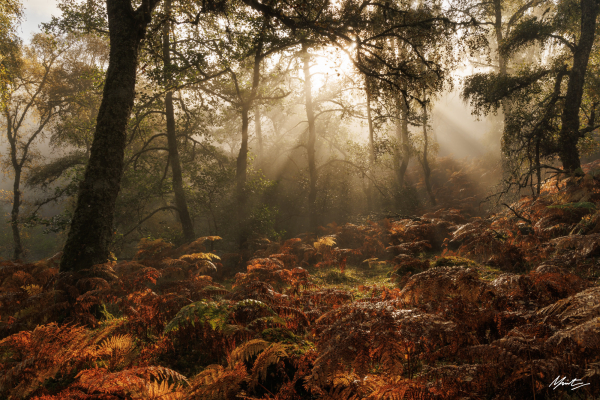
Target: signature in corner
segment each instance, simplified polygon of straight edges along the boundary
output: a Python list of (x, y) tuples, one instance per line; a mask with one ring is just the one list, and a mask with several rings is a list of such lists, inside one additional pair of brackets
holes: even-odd
[(549, 387), (553, 387), (553, 390), (561, 386), (571, 386), (573, 391), (574, 390), (580, 388), (584, 386), (590, 385), (590, 383), (585, 383), (580, 379), (574, 379), (570, 381), (567, 381), (567, 377), (566, 376), (561, 378), (559, 375), (549, 386)]

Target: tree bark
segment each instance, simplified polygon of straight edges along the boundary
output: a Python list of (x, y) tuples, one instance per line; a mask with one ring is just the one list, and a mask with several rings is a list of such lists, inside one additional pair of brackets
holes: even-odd
[(500, 47), (503, 39), (502, 24), (502, 0), (494, 0), (493, 4), (494, 6), (494, 27), (497, 45), (498, 63), (498, 71), (502, 76), (506, 75), (507, 71), (506, 65), (506, 61), (504, 57), (500, 51)]
[(248, 217), (247, 206), (247, 197), (246, 188), (247, 176), (248, 154), (248, 142), (249, 136), (248, 132), (249, 124), (249, 113), (257, 94), (258, 88), (260, 81), (260, 65), (262, 60), (263, 38), (260, 37), (255, 53), (255, 57), (253, 71), (252, 85), (251, 92), (246, 99), (238, 88), (238, 95), (240, 99), (241, 107), (242, 126), (241, 130), (242, 140), (236, 164), (236, 190), (238, 206), (238, 222), (240, 231), (239, 242), (240, 248), (243, 248), (247, 238), (246, 225), (246, 221)]
[[(182, 229), (185, 242), (191, 242), (195, 240), (195, 235), (191, 218), (189, 212), (183, 186), (183, 178), (177, 143), (173, 99), (173, 91), (167, 91), (165, 98), (166, 124), (169, 156), (172, 172), (172, 179), (175, 201)], [(163, 27), (163, 50), (165, 81), (166, 86), (171, 85), (171, 51), (170, 36), (171, 24), (167, 22)], [(171, 9), (171, 0), (165, 0), (165, 14), (169, 16)]]
[(241, 111), (242, 122), (241, 133), (241, 139), (242, 139), (239, 153), (237, 158), (236, 169), (236, 186), (238, 202), (238, 210), (242, 213), (238, 216), (241, 218), (240, 223), (246, 218), (245, 212), (246, 202), (247, 202), (246, 195), (247, 168), (248, 146), (249, 109), (248, 105), (244, 104)]
[(305, 105), (306, 109), (308, 124), (307, 157), (308, 157), (309, 179), (310, 179), (309, 186), (308, 202), (309, 214), (309, 226), (311, 231), (316, 231), (317, 225), (316, 198), (316, 187), (317, 175), (315, 155), (316, 134), (315, 121), (312, 96), (312, 89), (310, 71), (310, 55), (308, 52), (308, 44), (302, 43), (302, 54), (304, 78)]
[(138, 9), (134, 10), (129, 0), (106, 0), (110, 42), (109, 65), (107, 70), (102, 100), (99, 110), (89, 161), (80, 187), (75, 211), (61, 261), (60, 270), (64, 272), (85, 269), (108, 260), (110, 244), (113, 232), (114, 211), (123, 171), (127, 125), (135, 96), (136, 73), (139, 50), (153, 11), (159, 0), (143, 0)]
[(11, 226), (13, 237), (14, 246), (13, 257), (14, 260), (19, 260), (23, 258), (24, 251), (21, 240), (20, 233), (18, 218), (19, 218), (19, 211), (21, 202), (20, 181), (21, 175), (21, 171), (16, 169), (15, 172), (15, 178), (13, 186), (13, 206), (11, 212)]
[(400, 191), (405, 185), (405, 175), (410, 159), (410, 150), (408, 126), (408, 107), (406, 103), (406, 100), (402, 94), (397, 99), (397, 107), (398, 117), (396, 127), (397, 138), (401, 146), (401, 150), (397, 156), (402, 159), (397, 170), (397, 180)]
[(426, 102), (426, 93), (424, 89), (424, 101), (422, 122), (423, 126), (424, 143), (423, 150), (422, 163), (424, 174), (424, 179), (427, 192), (430, 198), (431, 203), (434, 207), (437, 204), (435, 196), (433, 192), (430, 180), (431, 170), (428, 159), (429, 146), (428, 145), (428, 132), (427, 128), (428, 120), (428, 116)]
[[(507, 61), (503, 54), (500, 51), (500, 47), (503, 40), (502, 13), (502, 0), (493, 0), (494, 10), (494, 27), (497, 45), (498, 65), (498, 71), (501, 76), (505, 77), (507, 74)], [(502, 107), (504, 126), (507, 126), (507, 121), (509, 117), (510, 111), (510, 107), (507, 99), (502, 100)]]
[(11, 212), (11, 227), (14, 245), (13, 252), (13, 260), (18, 260), (22, 259), (24, 252), (21, 240), (19, 225), (18, 219), (21, 201), (20, 183), (22, 167), (17, 158), (17, 137), (16, 132), (12, 132), (12, 122), (10, 114), (6, 108), (5, 115), (7, 122), (7, 137), (9, 142), (11, 163), (15, 172), (15, 175), (13, 183), (13, 202)]
[(167, 125), (167, 137), (169, 153), (169, 157), (172, 171), (172, 178), (175, 201), (185, 241), (189, 243), (195, 240), (195, 235), (191, 218), (189, 212), (183, 186), (183, 181), (181, 165), (177, 145), (174, 114), (173, 103), (173, 91), (166, 92), (165, 102)]
[[(369, 133), (369, 174), (372, 179), (374, 173), (373, 169), (376, 157), (375, 151), (374, 138), (374, 131), (372, 115), (370, 104), (371, 104), (371, 91), (367, 75), (365, 75), (366, 108), (367, 114), (368, 125)], [(373, 184), (371, 179), (369, 179), (367, 189), (367, 202), (369, 213), (373, 208), (373, 201), (374, 193)]]
[(263, 154), (263, 138), (262, 133), (261, 116), (260, 107), (258, 104), (254, 109), (255, 126), (255, 130), (258, 142), (258, 157), (261, 161), (262, 160)]
[(573, 57), (573, 66), (569, 74), (569, 78), (562, 117), (562, 126), (559, 135), (559, 156), (565, 171), (569, 173), (574, 173), (580, 170), (581, 165), (577, 143), (581, 136), (579, 129), (580, 122), (579, 115), (579, 111), (582, 100), (586, 72), (590, 54), (594, 41), (598, 11), (600, 7), (597, 0), (581, 0), (581, 33), (579, 41), (575, 49)]

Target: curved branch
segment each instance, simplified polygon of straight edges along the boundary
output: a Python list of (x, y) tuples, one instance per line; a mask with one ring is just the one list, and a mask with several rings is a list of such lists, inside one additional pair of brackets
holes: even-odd
[(141, 225), (155, 214), (161, 211), (168, 210), (174, 210), (178, 212), (180, 211), (175, 207), (173, 206), (165, 206), (155, 210), (143, 219), (133, 228), (123, 235), (123, 237), (125, 237), (134, 231), (141, 226)]

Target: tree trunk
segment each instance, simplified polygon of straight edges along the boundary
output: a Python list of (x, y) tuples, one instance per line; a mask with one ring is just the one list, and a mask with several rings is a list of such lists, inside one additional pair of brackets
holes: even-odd
[(262, 133), (261, 116), (260, 107), (258, 104), (254, 109), (255, 126), (255, 130), (258, 142), (258, 157), (262, 162), (263, 152), (263, 138)]
[(432, 190), (430, 179), (431, 171), (428, 159), (428, 153), (429, 149), (428, 144), (428, 130), (427, 132), (428, 116), (426, 102), (426, 93), (424, 89), (424, 97), (423, 116), (422, 120), (423, 128), (424, 142), (423, 149), (422, 164), (424, 172), (424, 179), (427, 192), (430, 198), (431, 204), (436, 207), (436, 201), (435, 196)]
[(308, 205), (309, 211), (309, 226), (311, 231), (315, 232), (317, 227), (316, 196), (316, 187), (317, 175), (315, 155), (316, 134), (315, 121), (312, 96), (312, 89), (310, 71), (310, 55), (308, 52), (308, 45), (302, 43), (302, 53), (304, 78), (305, 105), (308, 123), (308, 131), (307, 150), (309, 174), (310, 181), (309, 184)]
[(106, 0), (110, 41), (109, 65), (106, 75), (102, 101), (99, 110), (89, 161), (80, 187), (75, 211), (61, 261), (60, 270), (64, 272), (85, 269), (97, 264), (106, 262), (109, 256), (109, 247), (113, 231), (114, 210), (123, 171), (127, 125), (135, 96), (136, 73), (139, 50), (148, 24), (151, 20), (151, 13), (159, 0), (144, 0), (139, 8), (134, 11), (130, 2), (122, 0)]
[(573, 66), (569, 74), (569, 78), (562, 117), (562, 126), (559, 135), (559, 156), (563, 165), (563, 169), (569, 173), (573, 173), (580, 169), (580, 159), (577, 144), (580, 137), (579, 126), (580, 122), (579, 115), (579, 111), (582, 99), (586, 72), (590, 54), (594, 41), (598, 11), (600, 7), (597, 0), (581, 0), (581, 33), (579, 41), (575, 49), (573, 57)]
[(372, 178), (368, 180), (367, 193), (367, 203), (369, 213), (374, 207), (373, 201), (374, 193), (373, 184), (371, 179), (373, 178), (374, 172), (373, 170), (376, 157), (374, 143), (374, 131), (373, 122), (370, 104), (371, 104), (371, 89), (370, 89), (367, 75), (365, 75), (366, 108), (367, 114), (368, 125), (369, 133), (369, 176)]
[(172, 171), (172, 177), (175, 202), (177, 208), (185, 242), (191, 242), (195, 240), (195, 235), (191, 218), (189, 212), (183, 186), (183, 181), (182, 172), (177, 145), (174, 114), (173, 103), (173, 91), (166, 92), (165, 102), (167, 125), (167, 136), (170, 162)]
[(7, 108), (4, 111), (6, 119), (7, 138), (10, 146), (10, 157), (12, 166), (15, 172), (15, 175), (13, 183), (13, 203), (11, 213), (11, 227), (14, 245), (13, 254), (13, 259), (18, 260), (22, 258), (24, 252), (21, 241), (19, 225), (18, 223), (19, 211), (21, 202), (20, 181), (22, 169), (17, 157), (17, 133), (13, 131), (11, 116)]
[(18, 222), (21, 199), (20, 184), (21, 172), (20, 168), (15, 168), (15, 175), (13, 187), (13, 206), (11, 212), (11, 225), (13, 237), (14, 246), (13, 257), (14, 260), (19, 260), (23, 258), (24, 250), (21, 241), (19, 225), (19, 222)]
[(498, 72), (502, 75), (506, 75), (507, 72), (506, 61), (504, 57), (500, 51), (500, 47), (503, 40), (502, 23), (502, 0), (494, 0), (494, 27), (496, 38), (497, 45), (498, 63)]
[[(496, 39), (497, 46), (498, 64), (498, 71), (501, 76), (507, 76), (507, 61), (503, 55), (500, 51), (500, 47), (503, 40), (502, 13), (502, 0), (494, 0), (493, 4), (494, 6), (494, 27)], [(509, 104), (507, 99), (502, 100), (502, 107), (504, 126), (508, 125), (507, 124), (507, 119), (509, 118), (510, 110)]]
[(19, 225), (19, 221), (18, 221), (21, 202), (20, 181), (21, 177), (22, 167), (17, 159), (17, 142), (16, 133), (11, 141), (11, 123), (10, 115), (6, 111), (8, 136), (10, 147), (11, 161), (15, 174), (13, 185), (13, 203), (11, 213), (11, 226), (14, 244), (13, 255), (13, 260), (18, 260), (22, 259), (24, 252), (21, 241)]
[[(173, 101), (173, 91), (168, 91), (165, 98), (165, 102), (167, 137), (169, 153), (169, 157), (172, 171), (172, 178), (175, 201), (182, 229), (185, 242), (191, 242), (195, 240), (193, 225), (189, 212), (183, 186), (183, 181), (181, 165), (179, 157), (176, 135)], [(170, 23), (165, 23), (163, 27), (163, 52), (165, 80), (165, 85), (169, 86), (171, 82), (170, 72), (171, 62), (170, 32), (171, 28)], [(171, 0), (165, 0), (165, 14), (169, 15), (171, 11)]]
[(249, 113), (257, 94), (258, 88), (260, 81), (260, 66), (262, 59), (263, 38), (260, 37), (255, 53), (253, 72), (252, 88), (248, 98), (244, 98), (241, 92), (238, 91), (241, 107), (242, 127), (241, 131), (242, 137), (241, 145), (236, 164), (236, 191), (238, 207), (238, 223), (240, 232), (239, 241), (240, 248), (243, 248), (247, 238), (246, 225), (246, 221), (248, 217), (247, 206), (247, 197), (246, 188), (247, 176), (248, 154), (248, 143)]
[(247, 173), (248, 141), (249, 109), (248, 105), (244, 104), (242, 107), (242, 130), (241, 128), (242, 139), (239, 153), (237, 158), (236, 169), (236, 189), (239, 235), (239, 245), (240, 249), (244, 248), (248, 236), (246, 231), (247, 210), (247, 196), (246, 189)]
[(397, 104), (398, 118), (396, 126), (396, 134), (402, 150), (397, 154), (401, 159), (399, 167), (397, 170), (397, 180), (400, 191), (405, 185), (405, 174), (409, 163), (410, 157), (409, 132), (408, 131), (408, 108), (404, 96), (400, 95), (397, 100)]

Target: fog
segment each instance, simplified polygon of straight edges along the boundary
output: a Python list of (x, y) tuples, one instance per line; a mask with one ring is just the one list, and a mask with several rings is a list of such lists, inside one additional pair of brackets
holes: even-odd
[[(406, 173), (407, 189), (397, 188), (397, 169), (399, 145), (394, 117), (386, 116), (385, 96), (376, 96), (370, 108), (382, 118), (374, 132), (379, 153), (375, 166), (368, 163), (369, 130), (366, 115), (364, 81), (355, 71), (348, 57), (332, 48), (312, 50), (311, 82), (316, 111), (315, 169), (317, 174), (315, 210), (310, 211), (305, 200), (312, 190), (309, 176), (310, 164), (307, 157), (308, 125), (301, 83), (304, 77), (300, 60), (293, 52), (268, 62), (264, 68), (280, 71), (282, 67), (295, 69), (274, 93), (288, 93), (279, 100), (260, 106), (260, 128), (257, 128), (255, 113), (249, 117), (249, 151), (245, 228), (231, 217), (240, 209), (235, 200), (235, 163), (240, 151), (242, 122), (239, 112), (223, 87), (231, 83), (226, 80), (204, 91), (182, 90), (176, 95), (194, 112), (177, 105), (178, 129), (186, 129), (193, 141), (185, 144), (182, 157), (185, 183), (197, 235), (222, 235), (231, 248), (235, 247), (239, 230), (251, 232), (242, 234), (278, 240), (311, 231), (310, 212), (317, 213), (317, 225), (363, 221), (401, 214), (427, 212), (435, 203), (426, 192), (419, 152), (423, 127), (415, 120), (409, 124), (408, 132), (415, 142)], [(428, 158), (431, 165), (433, 192), (440, 202), (437, 207), (460, 207), (462, 198), (483, 197), (499, 177), (498, 173), (480, 185), (477, 181), (490, 168), (496, 168), (500, 155), (500, 136), (497, 116), (477, 118), (460, 98), (460, 79), (466, 73), (462, 70), (455, 74), (456, 85), (452, 91), (441, 91), (433, 100), (428, 123), (430, 146)], [(142, 139), (164, 131), (162, 117), (153, 117), (139, 125), (138, 144), (134, 140), (125, 158), (130, 170), (125, 171), (114, 230), (123, 236), (115, 249), (119, 255), (130, 257), (140, 237), (161, 237), (181, 241), (177, 215), (169, 211), (152, 214), (152, 210), (171, 204), (173, 200), (169, 191), (162, 193), (170, 166), (165, 163), (166, 147), (147, 154), (148, 143)], [(37, 154), (34, 164), (40, 166), (59, 160), (77, 148), (76, 139), (50, 146), (50, 137), (62, 129), (55, 122), (33, 143)], [(60, 249), (65, 233), (64, 229), (55, 233), (42, 233), (45, 227), (24, 227), (29, 259), (44, 257)], [(29, 43), (30, 33), (38, 31), (37, 26), (58, 12), (54, 2), (25, 1), (26, 16), (20, 29), (24, 42)], [(31, 171), (26, 168), (21, 186), (24, 199), (21, 215), (25, 219), (36, 203), (69, 184), (75, 175), (64, 175), (43, 190), (24, 185)], [(71, 194), (41, 208), (36, 216), (48, 220), (72, 211), (76, 194)], [(14, 174), (9, 168), (7, 140), (0, 141), (4, 175), (0, 181), (0, 189), (11, 194)], [(138, 93), (157, 93), (141, 75), (138, 79)], [(0, 255), (8, 258), (10, 250), (10, 234), (5, 231)], [(10, 196), (4, 196), (3, 213), (7, 223), (10, 216)], [(455, 193), (447, 185), (458, 176), (462, 180)], [(414, 101), (408, 111), (417, 116), (422, 111)], [(33, 115), (28, 115), (29, 122), (35, 123)], [(222, 95), (213, 95), (221, 89)]]

